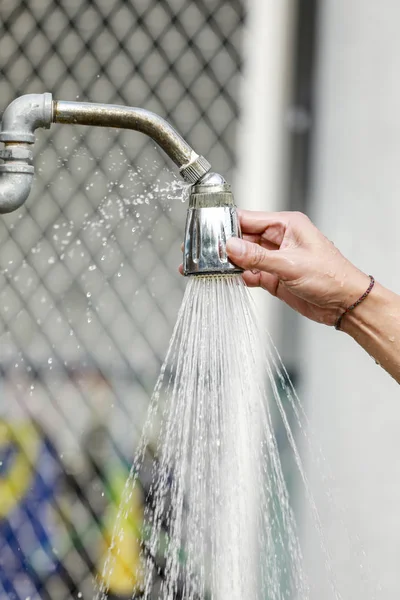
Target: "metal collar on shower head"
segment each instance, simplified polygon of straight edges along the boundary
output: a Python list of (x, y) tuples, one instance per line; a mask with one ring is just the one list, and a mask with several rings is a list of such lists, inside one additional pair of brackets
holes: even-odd
[(236, 208), (230, 186), (221, 175), (214, 173), (208, 173), (193, 186), (190, 193), (185, 232), (183, 267), (184, 275), (225, 275), (243, 272), (242, 270), (229, 261), (226, 250), (226, 242), (231, 237), (241, 237), (240, 227), (237, 216)]

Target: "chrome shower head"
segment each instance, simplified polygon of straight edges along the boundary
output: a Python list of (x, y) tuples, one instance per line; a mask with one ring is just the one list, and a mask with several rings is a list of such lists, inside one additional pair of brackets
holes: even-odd
[(241, 232), (233, 197), (230, 187), (221, 175), (214, 173), (207, 173), (196, 185), (192, 186), (187, 214), (184, 245), (183, 270), (184, 275), (212, 275), (242, 273), (241, 269), (229, 261), (226, 250), (226, 241), (231, 237), (241, 237)]

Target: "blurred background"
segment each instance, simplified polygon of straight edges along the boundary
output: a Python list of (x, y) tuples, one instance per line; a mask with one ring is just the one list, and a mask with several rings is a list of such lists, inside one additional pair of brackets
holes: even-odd
[[(144, 421), (148, 404), (174, 325), (186, 281), (177, 274), (185, 218), (184, 191), (169, 160), (146, 138), (136, 133), (54, 125), (50, 132), (39, 130), (35, 147), (36, 178), (32, 194), (23, 209), (0, 220), (0, 598), (91, 598), (94, 578), (101, 569), (121, 491)], [(400, 292), (400, 276), (396, 270), (400, 247), (397, 231), (400, 140), (400, 37), (398, 33), (400, 6), (393, 0), (381, 4), (368, 0), (281, 1), (263, 0), (2, 0), (0, 7), (0, 111), (22, 93), (51, 91), (56, 99), (101, 102), (144, 107), (163, 116), (233, 184), (238, 204), (254, 210), (304, 210), (349, 259), (392, 289)], [(347, 508), (339, 517), (368, 556), (363, 560), (373, 586), (379, 581), (383, 599), (398, 599), (400, 591), (397, 560), (400, 550), (399, 392), (396, 384), (343, 334), (305, 321), (263, 293), (255, 294), (261, 328), (268, 328), (300, 393), (334, 476), (339, 505)], [(333, 569), (346, 584), (347, 597), (357, 598), (360, 558), (349, 551), (326, 504), (325, 489), (310, 459), (308, 472), (332, 553)], [(302, 533), (319, 598), (330, 598), (318, 542), (304, 510)], [(130, 598), (135, 591), (127, 564), (122, 564), (112, 591), (115, 598)], [(126, 539), (132, 539), (129, 562), (133, 563), (140, 510), (127, 525)]]

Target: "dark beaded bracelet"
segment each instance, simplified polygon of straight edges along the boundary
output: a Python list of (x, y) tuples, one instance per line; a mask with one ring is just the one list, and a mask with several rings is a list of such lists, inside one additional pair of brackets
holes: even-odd
[(357, 301), (346, 309), (343, 313), (338, 319), (335, 325), (335, 330), (340, 330), (340, 327), (343, 317), (348, 313), (358, 306), (369, 294), (374, 286), (375, 282), (374, 276), (370, 275), (369, 274), (370, 279), (370, 283), (367, 289)]

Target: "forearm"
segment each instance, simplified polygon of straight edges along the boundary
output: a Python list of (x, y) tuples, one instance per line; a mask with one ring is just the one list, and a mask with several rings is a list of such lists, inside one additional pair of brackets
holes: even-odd
[(343, 318), (341, 329), (347, 333), (371, 355), (396, 381), (400, 384), (400, 296), (376, 283), (368, 297), (357, 307)]

